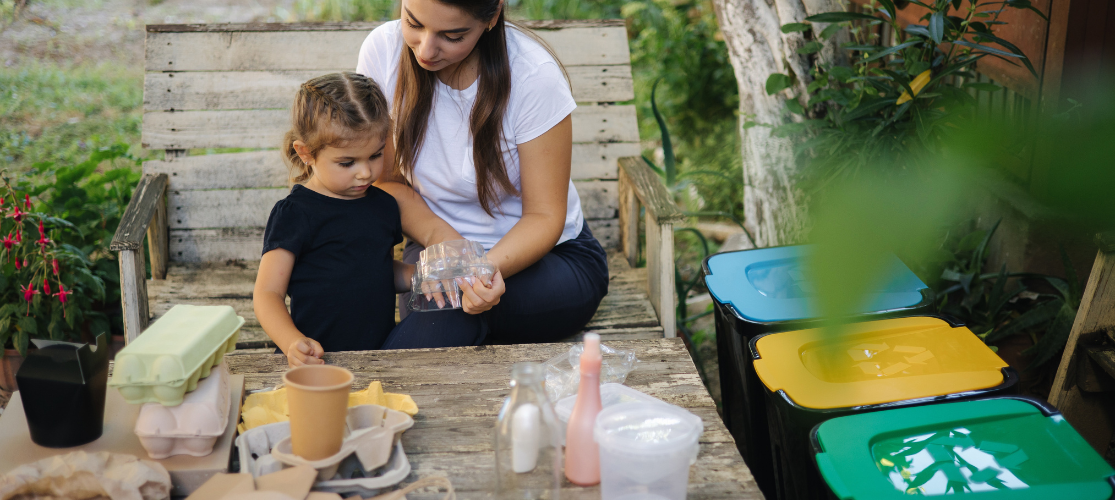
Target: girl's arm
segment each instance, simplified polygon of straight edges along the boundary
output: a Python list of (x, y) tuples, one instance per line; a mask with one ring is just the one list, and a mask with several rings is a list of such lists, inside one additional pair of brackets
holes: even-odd
[(572, 126), (570, 115), (534, 140), (518, 145), (523, 213), (522, 217), (497, 243), (488, 254), (489, 259), (494, 263), (504, 278), (508, 277), (532, 265), (553, 249), (561, 235), (565, 224), (571, 167)]
[(294, 324), (285, 303), (287, 289), (295, 260), (294, 254), (282, 248), (278, 248), (263, 254), (253, 292), (253, 306), (257, 319), (267, 334), (288, 357), (288, 364), (293, 367), (309, 364), (323, 364), (322, 356), (325, 352), (318, 342), (303, 335)]
[(408, 238), (424, 247), (450, 240), (463, 239), (461, 235), (446, 222), (434, 213), (419, 194), (406, 184), (405, 179), (394, 174), (393, 167), (395, 155), (392, 131), (389, 127), (385, 144), (383, 161), (384, 171), (373, 185), (393, 196), (399, 206), (403, 232)]

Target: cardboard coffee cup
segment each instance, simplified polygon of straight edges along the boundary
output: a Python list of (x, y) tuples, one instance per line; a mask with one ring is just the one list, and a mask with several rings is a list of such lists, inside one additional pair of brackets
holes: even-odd
[(331, 457), (339, 451), (343, 440), (346, 421), (348, 399), (354, 376), (348, 369), (330, 365), (308, 365), (292, 369), (284, 374), (283, 379), (287, 392), (290, 421), (292, 453), (310, 461)]

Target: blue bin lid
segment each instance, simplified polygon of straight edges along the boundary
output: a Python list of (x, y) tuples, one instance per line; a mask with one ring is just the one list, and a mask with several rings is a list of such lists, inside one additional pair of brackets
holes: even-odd
[[(814, 287), (804, 276), (803, 264), (807, 255), (814, 247), (810, 245), (767, 248), (718, 254), (709, 258), (707, 262), (709, 273), (705, 278), (706, 285), (714, 299), (720, 303), (730, 305), (742, 318), (761, 323), (809, 319), (819, 316)], [(923, 300), (921, 291), (928, 287), (893, 254), (888, 257), (886, 284), (871, 295), (862, 312), (867, 313), (898, 310), (915, 306)]]

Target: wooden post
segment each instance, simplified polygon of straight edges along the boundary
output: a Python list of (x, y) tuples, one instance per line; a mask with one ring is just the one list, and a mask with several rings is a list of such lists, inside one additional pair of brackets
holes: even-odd
[(656, 220), (651, 210), (647, 210), (646, 219), (646, 229), (648, 288), (649, 297), (662, 325), (665, 338), (671, 338), (676, 337), (676, 292), (673, 256), (673, 222), (661, 222)]
[(121, 299), (124, 316), (125, 342), (130, 344), (147, 326), (149, 315), (146, 284), (146, 268), (142, 249), (134, 250), (120, 250), (120, 259)]
[(618, 168), (618, 192), (619, 201), (618, 220), (620, 228), (620, 242), (621, 250), (627, 258), (629, 265), (633, 268), (637, 267), (639, 245), (638, 236), (638, 229), (639, 219), (638, 215), (639, 207), (638, 198), (632, 185), (631, 180), (624, 168)]
[(165, 193), (166, 188), (164, 185), (163, 192), (158, 194), (158, 199), (155, 205), (155, 211), (146, 231), (150, 258), (152, 279), (162, 280), (166, 278), (169, 253), (168, 252), (168, 230), (166, 200)]
[(1096, 238), (1100, 247), (1085, 290), (1048, 398), (1049, 402), (1058, 408), (1069, 422), (1102, 456), (1110, 442), (1115, 419), (1112, 412), (1115, 408), (1108, 393), (1085, 393), (1077, 384), (1077, 367), (1087, 356), (1085, 349), (1103, 335), (1105, 330), (1115, 330), (1115, 234), (1107, 233)]

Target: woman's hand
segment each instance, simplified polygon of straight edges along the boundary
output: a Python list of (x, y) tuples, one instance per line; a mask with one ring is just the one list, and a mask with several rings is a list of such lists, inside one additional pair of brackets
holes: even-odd
[(290, 344), (284, 352), (287, 354), (289, 368), (293, 368), (306, 365), (320, 364), (324, 364), (322, 357), (324, 353), (322, 346), (316, 341), (307, 337), (305, 337)]
[(489, 310), (500, 302), (500, 298), (506, 290), (501, 273), (497, 271), (488, 282), (482, 277), (476, 277), (471, 285), (465, 278), (458, 278), (457, 283), (462, 291), (462, 308), (466, 314), (478, 314)]

